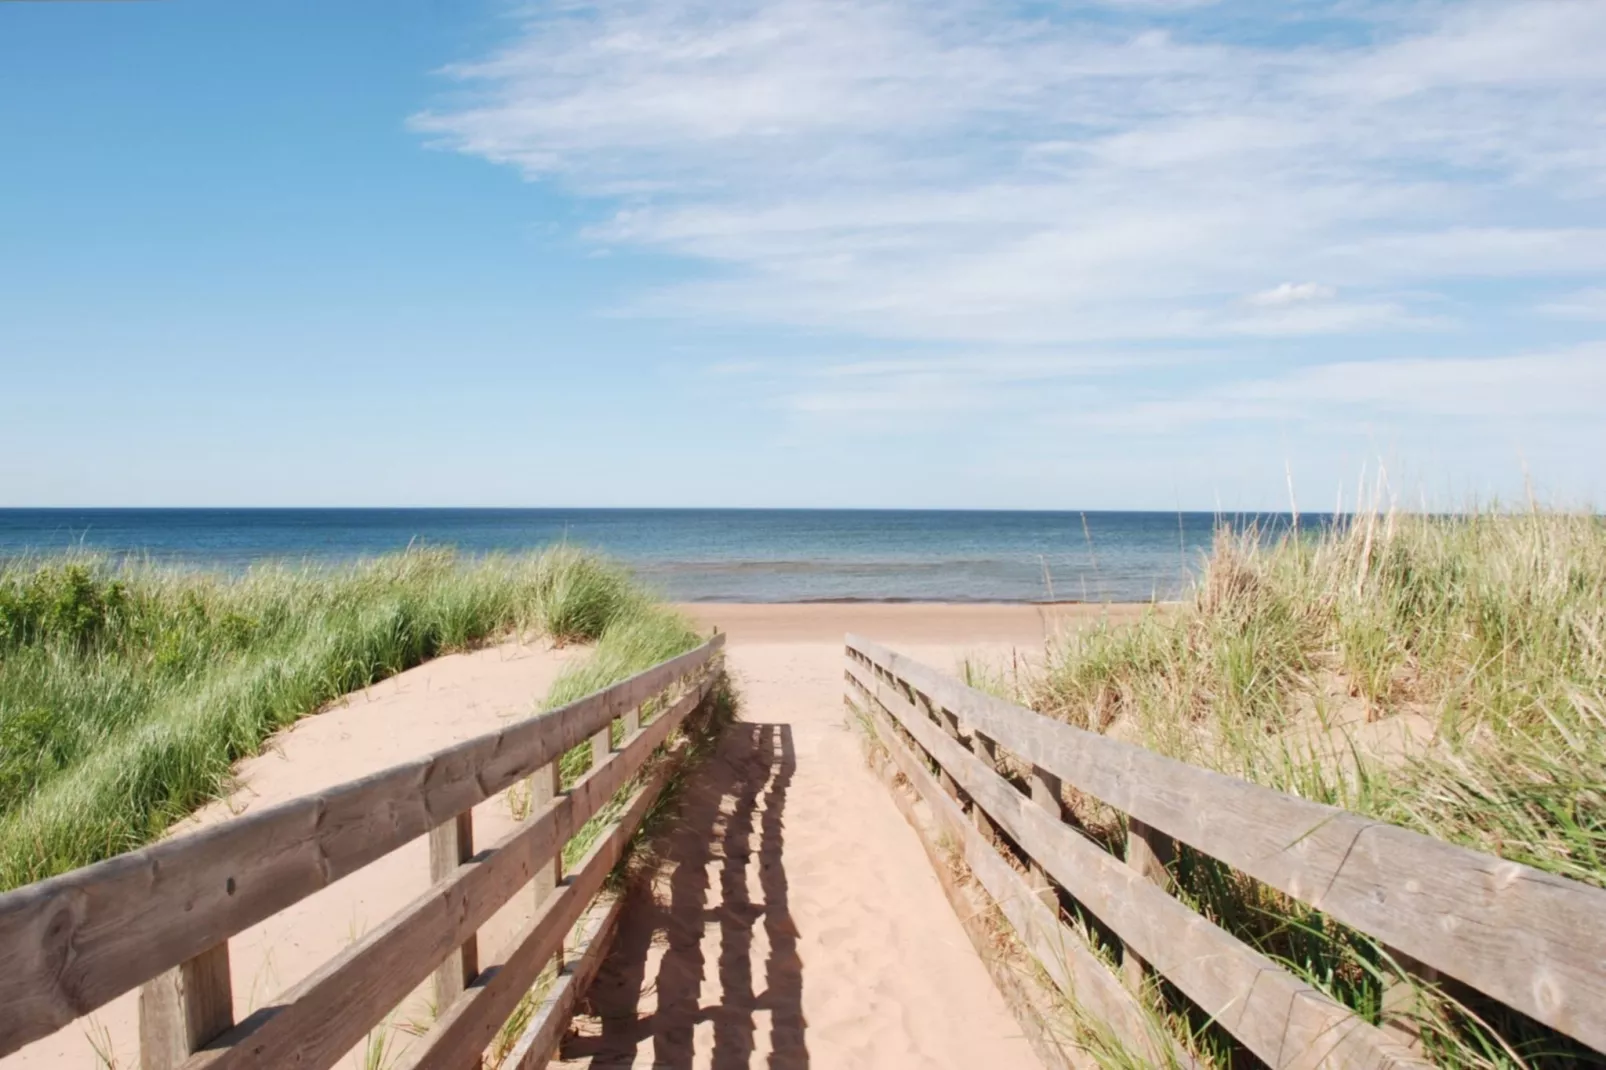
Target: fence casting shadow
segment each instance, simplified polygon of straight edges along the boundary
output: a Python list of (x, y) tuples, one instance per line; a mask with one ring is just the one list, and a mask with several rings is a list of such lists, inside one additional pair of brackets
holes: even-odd
[(674, 828), (659, 841), (670, 874), (653, 889), (638, 890), (626, 907), (614, 943), (589, 993), (589, 1010), (601, 1027), (591, 1035), (571, 1035), (563, 1046), (562, 1059), (595, 1069), (631, 1065), (642, 1043), (652, 1044), (653, 1067), (690, 1069), (695, 1048), (701, 1048), (715, 1070), (767, 1066), (773, 1070), (805, 1070), (808, 1065), (796, 928), (790, 915), (782, 853), (784, 803), (796, 763), (791, 730), (788, 725), (735, 723), (723, 734), (714, 756), (696, 771), (686, 786)]

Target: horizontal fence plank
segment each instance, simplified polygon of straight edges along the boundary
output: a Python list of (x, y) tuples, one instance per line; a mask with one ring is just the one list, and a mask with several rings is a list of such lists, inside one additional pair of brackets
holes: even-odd
[(543, 1070), (557, 1053), (580, 999), (585, 993), (602, 965), (625, 902), (624, 896), (606, 896), (598, 900), (579, 924), (579, 935), (572, 950), (572, 960), (562, 969), (528, 1025), (501, 1064), (502, 1070)]
[(516, 782), (594, 734), (598, 728), (707, 662), (724, 643), (717, 635), (709, 643), (593, 695), (391, 769), (0, 895), (0, 944), (7, 968), (0, 972), (0, 1056), (51, 1033), (135, 987), (360, 868)]
[(686, 751), (684, 740), (655, 768), (646, 784), (636, 791), (554, 895), (539, 907), (535, 916), (515, 937), (501, 961), (485, 970), (475, 984), (451, 1008), (445, 1008), (429, 1033), (404, 1053), (397, 1070), (454, 1070), (465, 1052), (477, 1053), (486, 1049), (602, 887), (609, 873), (624, 855), (628, 844)]
[(1170, 759), (1151, 751), (1054, 721), (979, 692), (869, 640), (849, 635), (848, 645), (1024, 758), (1129, 815), (1602, 1052), (1606, 1046), (1606, 891), (1326, 805), (1318, 804)]
[(475, 856), (401, 911), (186, 1063), (185, 1070), (234, 1070), (292, 1065), (319, 1068), (334, 1065), (465, 939), (473, 935), (509, 899), (532, 880), (538, 870), (636, 774), (713, 687), (713, 677), (709, 677), (568, 790), (505, 836), (494, 848)]
[(1167, 1034), (1156, 1030), (1135, 999), (1078, 934), (1062, 922), (1056, 914), (965, 817), (962, 810), (897, 735), (885, 709), (876, 702), (862, 699), (856, 704), (867, 713), (891, 758), (955, 843), (978, 883), (1002, 912), (1028, 951), (1066, 997), (1100, 1022), (1129, 1053), (1154, 1066), (1193, 1067), (1196, 1061)]
[[(895, 689), (849, 663), (849, 672), (1010, 836), (1066, 890), (1194, 1002), (1270, 1066), (1288, 1070), (1319, 1067), (1398, 1068), (1429, 1066), (1392, 1038), (1193, 911), (1014, 789), (942, 730)], [(995, 738), (1008, 747), (1002, 732)]]

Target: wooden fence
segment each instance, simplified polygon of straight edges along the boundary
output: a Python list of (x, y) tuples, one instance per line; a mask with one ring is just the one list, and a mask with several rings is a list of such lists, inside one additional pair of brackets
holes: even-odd
[[(1257, 786), (1058, 722), (975, 690), (866, 639), (847, 637), (848, 700), (867, 714), (894, 762), (928, 806), (981, 885), (1053, 982), (1130, 1050), (1150, 1062), (1190, 1061), (1153, 1028), (1132, 994), (1147, 968), (1163, 976), (1245, 1047), (1274, 1068), (1425, 1066), (1406, 1038), (1363, 1019), (1184, 905), (1168, 892), (1166, 863), (1179, 841), (1383, 943), (1406, 968), (1459, 981), (1595, 1049), (1606, 1053), (1606, 891), (1343, 811)], [(1061, 785), (1089, 794), (1128, 816), (1126, 859), (1117, 858), (1064, 820)], [(1122, 942), (1122, 969), (1113, 971), (1063, 919), (1056, 885)], [(1029, 793), (998, 772), (1009, 753), (1028, 774)], [(1024, 875), (999, 848), (1001, 831), (1028, 860)]]
[[(330, 1067), (433, 973), (438, 1014), (432, 1028), (405, 1052), (400, 1065), (458, 1070), (475, 1066), (548, 964), (559, 958), (559, 974), (504, 1066), (544, 1067), (600, 959), (619, 905), (599, 893), (680, 755), (649, 766), (648, 759), (707, 697), (718, 678), (723, 635), (596, 694), (389, 770), (0, 895), (0, 1056), (51, 1033), (138, 986), (142, 1066), (148, 1070), (251, 1067)], [(432, 888), (245, 1021), (234, 1023), (228, 939), (414, 839), (429, 834)], [(532, 779), (529, 816), (489, 849), (475, 851), (471, 808), (526, 778)], [(475, 933), (496, 910), (524, 888), (533, 888), (534, 915), (495, 962), (481, 963)], [(570, 873), (562, 873), (563, 848), (581, 827), (633, 782), (635, 786)], [(566, 791), (560, 791), (558, 759), (590, 739), (592, 768)], [(564, 941), (573, 931), (577, 937), (564, 960)], [(611, 744), (615, 722), (621, 722), (619, 746)]]

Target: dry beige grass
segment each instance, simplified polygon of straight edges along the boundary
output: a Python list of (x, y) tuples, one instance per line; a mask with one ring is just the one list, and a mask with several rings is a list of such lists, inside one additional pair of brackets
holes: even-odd
[[(1323, 537), (1266, 539), (1254, 533), (1220, 535), (1191, 602), (1128, 626), (1099, 628), (1065, 636), (1042, 670), (1016, 689), (1034, 708), (1092, 730), (1116, 734), (1179, 758), (1595, 885), (1606, 883), (1606, 530), (1597, 516), (1538, 512), (1447, 517), (1371, 513)], [(1367, 1017), (1381, 1019), (1384, 992), (1403, 978), (1378, 945), (1212, 861), (1184, 851), (1173, 871), (1182, 894), (1204, 913)], [(1427, 1055), (1446, 1066), (1572, 1066), (1584, 1053), (1557, 1035), (1470, 993), (1440, 992), (1414, 1012)], [(1074, 811), (1091, 833), (1115, 848), (1125, 836), (1118, 815), (1086, 798), (1071, 798)], [(1234, 1055), (1223, 1037), (1207, 1026), (1199, 1034), (1201, 1053), (1226, 1064)], [(1188, 1009), (1173, 993), (1162, 1006), (1170, 1014)]]

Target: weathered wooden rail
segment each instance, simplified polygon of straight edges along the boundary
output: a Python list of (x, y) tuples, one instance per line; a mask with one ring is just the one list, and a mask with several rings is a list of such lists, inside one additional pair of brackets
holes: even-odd
[[(1606, 891), (1169, 759), (1146, 749), (1090, 733), (986, 695), (866, 639), (847, 637), (848, 700), (869, 716), (880, 740), (1023, 943), (1058, 988), (1100, 1022), (1132, 1052), (1152, 1062), (1189, 1061), (1150, 1027), (1133, 994), (1146, 969), (1159, 973), (1254, 1054), (1274, 1068), (1425, 1066), (1408, 1039), (1363, 1019), (1189, 908), (1167, 891), (1165, 863), (1179, 841), (1381, 942), (1411, 968), (1455, 979), (1599, 1051), (1606, 1052)], [(1117, 858), (1063, 819), (1061, 785), (1095, 797), (1128, 816), (1127, 857)], [(1113, 971), (1062, 917), (1059, 889), (1100, 921), (1122, 944), (1122, 969)], [(1030, 795), (998, 773), (1001, 747), (1030, 772)], [(1000, 831), (1027, 857), (1024, 875), (998, 847)]]
[[(648, 760), (717, 686), (723, 635), (596, 694), (403, 765), (189, 835), (160, 843), (0, 896), (0, 1056), (63, 1027), (125, 993), (139, 988), (141, 1063), (147, 1070), (334, 1065), (433, 973), (437, 1011), (435, 1024), (402, 1055), (405, 1067), (473, 1068), (550, 962), (562, 969), (503, 1066), (544, 1067), (600, 958), (618, 911), (618, 902), (598, 893), (658, 794), (678, 755), (649, 766)], [(234, 1022), (228, 939), (426, 833), (430, 838), (432, 888), (245, 1021)], [(475, 851), (471, 807), (528, 778), (533, 802), (528, 816), (491, 848)], [(530, 887), (535, 914), (503, 954), (482, 963), (475, 933), (500, 906)], [(562, 870), (563, 849), (584, 824), (633, 784), (588, 850), (567, 875)], [(566, 791), (560, 791), (558, 760), (586, 740), (592, 741), (592, 768)]]

